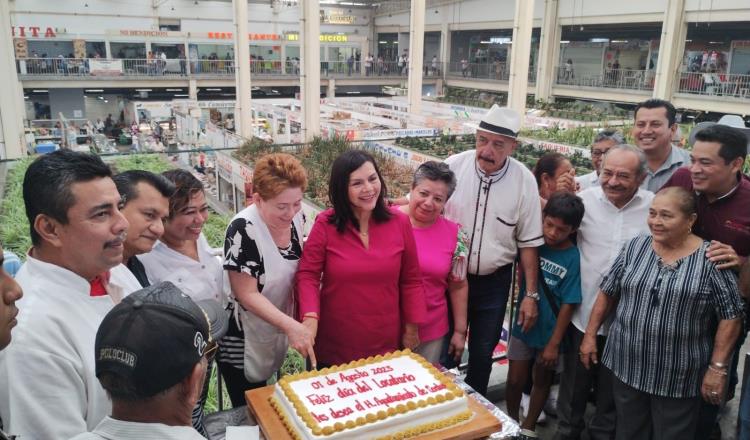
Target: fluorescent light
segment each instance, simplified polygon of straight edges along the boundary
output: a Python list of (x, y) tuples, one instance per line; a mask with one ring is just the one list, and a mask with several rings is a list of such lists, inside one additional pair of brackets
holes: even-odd
[(105, 91), (102, 89), (86, 89), (85, 92), (92, 93), (101, 93)]
[(610, 42), (610, 39), (606, 38), (590, 38), (589, 41), (593, 43), (606, 43)]
[(134, 89), (138, 92), (150, 92), (153, 90), (151, 89)]
[(385, 41), (379, 41), (379, 44), (386, 44), (389, 42)]
[(177, 89), (173, 88), (167, 88), (166, 91), (180, 92), (183, 90), (178, 88)]
[(690, 39), (686, 39), (685, 42), (691, 42), (694, 40)]
[(279, 93), (277, 90), (273, 89), (270, 91), (273, 93)]
[(362, 92), (356, 91), (350, 91), (346, 92), (346, 94), (359, 94)]
[(219, 88), (208, 88), (205, 90), (210, 91), (220, 91), (223, 89)]
[(235, 94), (233, 93), (224, 93), (220, 94), (220, 96), (235, 96)]
[(105, 98), (104, 103), (108, 103), (108, 99), (107, 101)]
[(29, 97), (25, 95), (24, 98), (25, 99), (29, 99)]
[(186, 94), (175, 94), (174, 97), (187, 97), (190, 95)]
[(45, 89), (33, 89), (35, 90), (31, 90), (35, 93), (46, 93), (49, 91)]
[(628, 43), (628, 40), (611, 40), (611, 43)]
[(571, 42), (568, 40), (563, 40), (559, 42), (562, 44), (568, 44)]
[(709, 41), (709, 44), (723, 44), (723, 42), (717, 41)]

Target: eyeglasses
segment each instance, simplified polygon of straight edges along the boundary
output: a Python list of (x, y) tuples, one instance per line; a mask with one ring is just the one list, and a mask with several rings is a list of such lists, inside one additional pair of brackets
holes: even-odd
[(215, 355), (216, 352), (218, 348), (218, 345), (216, 341), (212, 340), (210, 340), (207, 344), (205, 349), (204, 352), (204, 356), (205, 356), (207, 360), (211, 361)]
[(591, 152), (592, 157), (600, 157), (606, 153), (606, 150), (592, 149)]

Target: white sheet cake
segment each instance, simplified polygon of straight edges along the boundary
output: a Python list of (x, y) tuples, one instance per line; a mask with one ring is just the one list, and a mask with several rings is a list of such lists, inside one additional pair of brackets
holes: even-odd
[(462, 390), (422, 357), (407, 350), (381, 355), (318, 371), (306, 372), (282, 378), (277, 384), (273, 395), (269, 398), (271, 406), (275, 409), (292, 437), (296, 439), (405, 439), (467, 422), (472, 416), (466, 396)]

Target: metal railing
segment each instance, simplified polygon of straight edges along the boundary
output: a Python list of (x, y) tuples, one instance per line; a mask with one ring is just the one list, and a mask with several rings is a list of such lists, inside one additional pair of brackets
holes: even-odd
[(647, 70), (617, 69), (607, 69), (598, 73), (588, 73), (580, 74), (575, 72), (575, 67), (557, 66), (555, 82), (559, 85), (567, 85), (587, 87), (650, 91), (653, 90), (654, 82), (654, 72)]
[[(189, 77), (234, 77), (236, 71), (235, 60), (202, 58), (198, 59), (93, 59), (85, 58), (81, 59), (59, 58), (29, 58), (16, 60), (17, 71), (22, 78), (30, 78), (61, 79), (73, 77), (106, 77), (110, 78), (127, 77), (170, 78)], [(320, 61), (320, 70), (322, 78), (375, 77), (397, 77), (406, 78), (408, 74), (408, 67), (395, 62), (382, 62), (374, 61), (370, 67), (361, 61)], [(251, 75), (259, 77), (267, 76), (299, 77), (301, 66), (299, 60), (261, 60), (251, 59), (250, 64)], [(430, 61), (425, 63), (423, 77), (428, 78), (443, 77), (444, 62), (434, 63)]]
[[(449, 63), (449, 69), (446, 76), (454, 78), (480, 79), (498, 81), (509, 81), (511, 72), (508, 65), (504, 62), (499, 62), (487, 63), (475, 63), (453, 62)], [(536, 69), (530, 68), (528, 72), (528, 81), (533, 84), (536, 80)]]
[(684, 71), (679, 73), (679, 82), (677, 85), (677, 93), (681, 93), (710, 96), (719, 96), (750, 99), (750, 75), (744, 74), (709, 73), (697, 72), (688, 72)]

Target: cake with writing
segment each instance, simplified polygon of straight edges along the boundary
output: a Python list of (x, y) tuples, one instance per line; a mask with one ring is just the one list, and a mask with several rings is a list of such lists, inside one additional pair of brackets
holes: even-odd
[(280, 379), (269, 399), (271, 405), (279, 415), (292, 438), (304, 440), (311, 439), (407, 439), (467, 422), (472, 416), (465, 393), (452, 380), (441, 373), (422, 357), (407, 350), (381, 355), (318, 371), (305, 372)]

